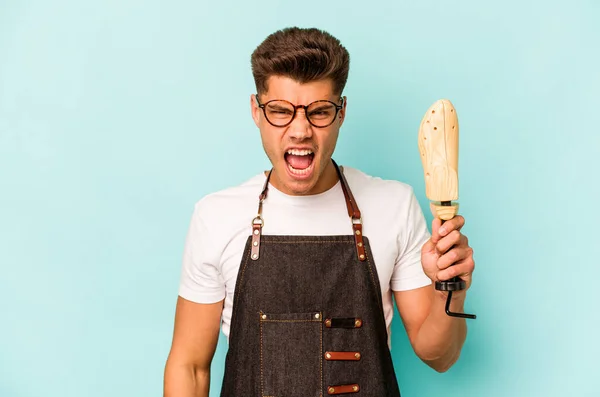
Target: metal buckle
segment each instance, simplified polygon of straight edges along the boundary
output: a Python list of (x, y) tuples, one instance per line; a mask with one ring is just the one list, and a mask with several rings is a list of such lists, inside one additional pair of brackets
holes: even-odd
[(261, 225), (259, 226), (264, 227), (264, 221), (260, 215), (258, 215), (253, 219), (252, 224), (255, 225)]

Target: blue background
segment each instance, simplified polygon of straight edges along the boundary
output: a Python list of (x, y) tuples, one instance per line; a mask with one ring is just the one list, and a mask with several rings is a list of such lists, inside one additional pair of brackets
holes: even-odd
[[(460, 361), (447, 373), (437, 374), (414, 357), (397, 316), (393, 326), (393, 352), (403, 396), (600, 396), (597, 283), (599, 264), (596, 232), (599, 189), (600, 6), (598, 1), (436, 1), (220, 2), (210, 1), (106, 0), (0, 1), (0, 397), (161, 396), (163, 368), (170, 346), (183, 243), (194, 203), (205, 194), (241, 182), (269, 166), (249, 111), (249, 95), (255, 91), (249, 65), (250, 52), (271, 32), (289, 25), (324, 28), (339, 38), (351, 53), (351, 70), (347, 88), (348, 114), (335, 155), (337, 161), (372, 174), (412, 184), (430, 222), (416, 138), (421, 116), (436, 99), (449, 98), (456, 106), (460, 121), (460, 202), (477, 267), (466, 310), (476, 313)], [(211, 396), (218, 395), (226, 344), (221, 343), (215, 356)]]

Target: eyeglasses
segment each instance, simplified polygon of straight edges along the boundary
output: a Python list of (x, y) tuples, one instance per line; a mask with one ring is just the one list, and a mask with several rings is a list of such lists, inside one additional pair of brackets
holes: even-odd
[(315, 101), (307, 105), (295, 105), (285, 100), (271, 100), (263, 104), (261, 104), (258, 98), (258, 94), (256, 94), (256, 99), (258, 107), (262, 109), (266, 119), (272, 125), (276, 127), (284, 127), (290, 124), (294, 119), (298, 109), (304, 109), (306, 117), (310, 124), (318, 128), (324, 128), (330, 126), (334, 121), (340, 109), (342, 109), (344, 102), (344, 98), (340, 97), (341, 105), (335, 103), (327, 100), (321, 100)]

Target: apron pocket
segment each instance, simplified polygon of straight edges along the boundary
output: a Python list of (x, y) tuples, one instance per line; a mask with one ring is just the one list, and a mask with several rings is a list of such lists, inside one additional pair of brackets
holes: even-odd
[(318, 312), (304, 313), (293, 313), (277, 314), (260, 312), (260, 365), (262, 397), (322, 397), (322, 313)]

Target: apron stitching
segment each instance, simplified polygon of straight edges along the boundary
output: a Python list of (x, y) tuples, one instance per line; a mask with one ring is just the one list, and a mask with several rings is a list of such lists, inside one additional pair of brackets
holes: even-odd
[(260, 322), (260, 363), (261, 383), (261, 395), (265, 396), (264, 395), (264, 386), (263, 365), (263, 329), (262, 322)]
[[(321, 320), (265, 320), (259, 319), (260, 345), (260, 362), (261, 384), (261, 395), (264, 397), (276, 397), (274, 396), (264, 396), (264, 386), (263, 363), (263, 323), (268, 322), (321, 322)], [(323, 328), (321, 325), (320, 330), (320, 355), (319, 353), (320, 360), (320, 397), (323, 397), (323, 364), (322, 366), (323, 358)], [(318, 312), (321, 314), (320, 317), (322, 317), (322, 312)]]
[(323, 241), (313, 240), (305, 240), (289, 242), (285, 241), (266, 241), (262, 240), (261, 244), (288, 244), (309, 243), (317, 243), (321, 244), (330, 243), (334, 242), (335, 243), (354, 244), (354, 241), (349, 241), (327, 240)]
[(380, 285), (375, 282), (375, 278), (374, 277), (369, 259), (369, 255), (367, 255), (367, 261), (369, 272), (371, 276), (371, 279), (373, 283), (374, 288), (376, 288), (375, 292), (376, 292), (377, 299), (376, 299), (381, 310), (383, 310), (382, 305), (381, 299), (379, 298), (379, 294), (377, 294), (377, 291), (380, 291), (381, 287)]
[(320, 322), (320, 320), (270, 320), (266, 319), (268, 320), (261, 320), (261, 322)]
[[(237, 299), (242, 291), (242, 288), (245, 270), (250, 256), (250, 249), (248, 253), (246, 256), (243, 267), (242, 268), (242, 272), (240, 277), (239, 284), (240, 285), (236, 284), (236, 287), (234, 291), (234, 297), (233, 308), (235, 309), (240, 305), (236, 305)], [(233, 326), (233, 318), (237, 310), (233, 310), (232, 312), (232, 316), (231, 323)]]
[[(321, 324), (320, 331), (320, 377), (321, 381), (320, 390), (320, 397), (323, 397), (323, 327)], [(319, 317), (323, 317), (322, 315)]]

